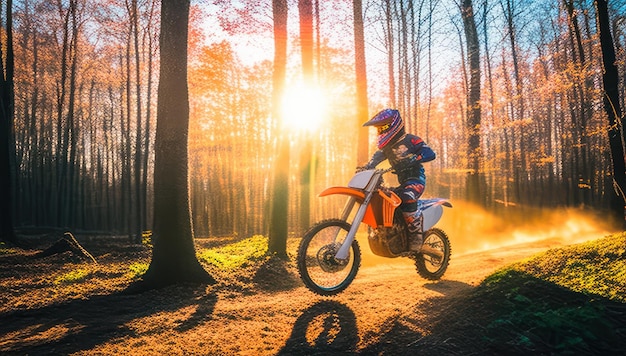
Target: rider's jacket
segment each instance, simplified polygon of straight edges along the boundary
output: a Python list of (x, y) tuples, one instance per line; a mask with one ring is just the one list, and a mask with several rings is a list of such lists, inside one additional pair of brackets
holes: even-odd
[(417, 179), (425, 182), (425, 172), (422, 163), (435, 160), (435, 153), (420, 137), (410, 134), (405, 134), (393, 143), (387, 145), (382, 149), (375, 152), (370, 161), (366, 164), (365, 168), (369, 169), (373, 168), (386, 159), (388, 160), (398, 177), (398, 181), (401, 183), (411, 179)]

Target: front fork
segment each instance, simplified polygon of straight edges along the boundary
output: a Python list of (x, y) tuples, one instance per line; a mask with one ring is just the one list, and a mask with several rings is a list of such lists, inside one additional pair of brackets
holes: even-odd
[[(345, 239), (340, 248), (335, 255), (335, 258), (339, 260), (345, 260), (348, 256), (351, 245), (354, 240), (359, 227), (364, 217), (371, 198), (373, 194), (366, 194), (365, 198), (363, 202), (359, 207), (352, 222), (351, 227)], [(341, 217), (342, 220), (347, 221), (348, 218), (357, 200), (353, 197), (350, 197), (346, 203), (343, 210)], [(337, 237), (336, 235), (335, 241)]]

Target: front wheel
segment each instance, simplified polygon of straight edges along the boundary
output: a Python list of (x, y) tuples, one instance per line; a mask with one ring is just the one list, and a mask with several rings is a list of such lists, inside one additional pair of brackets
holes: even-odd
[(335, 255), (345, 240), (350, 229), (351, 225), (342, 220), (336, 219), (322, 221), (311, 227), (306, 233), (300, 243), (297, 258), (297, 266), (302, 280), (307, 288), (316, 293), (325, 296), (334, 295), (346, 289), (355, 277), (360, 266), (361, 255), (357, 240), (353, 240), (347, 259), (342, 260), (336, 259)]
[(416, 268), (419, 275), (423, 278), (430, 280), (437, 280), (441, 278), (446, 271), (450, 260), (451, 252), (451, 245), (448, 237), (445, 232), (437, 228), (432, 228), (424, 233), (424, 245), (428, 245), (432, 248), (439, 250), (443, 253), (443, 257), (439, 258), (423, 254), (418, 254), (414, 255)]

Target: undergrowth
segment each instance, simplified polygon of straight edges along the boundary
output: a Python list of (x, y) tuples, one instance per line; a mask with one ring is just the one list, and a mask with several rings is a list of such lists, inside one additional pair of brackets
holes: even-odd
[(251, 262), (261, 260), (267, 253), (268, 247), (267, 238), (259, 234), (243, 240), (236, 243), (217, 248), (205, 249), (201, 249), (196, 253), (199, 260), (223, 270), (233, 270), (241, 267)]
[(7, 247), (7, 246), (4, 242), (0, 242), (0, 255), (14, 254), (18, 251), (16, 249)]
[(545, 253), (522, 262), (512, 267), (518, 270), (577, 292), (592, 295), (596, 295), (626, 303), (626, 233), (614, 235), (601, 239), (565, 248), (550, 250)]
[(86, 280), (91, 274), (89, 270), (85, 269), (79, 268), (66, 273), (61, 275), (54, 280), (54, 285), (67, 284), (73, 284), (82, 282)]
[(129, 271), (124, 275), (129, 279), (134, 280), (138, 279), (145, 274), (148, 269), (149, 265), (148, 263), (144, 262), (133, 262), (129, 267)]
[(612, 353), (623, 348), (626, 334), (626, 263), (626, 233), (609, 236), (595, 241), (547, 251), (500, 270), (485, 279), (473, 296), (475, 301), (490, 300), (488, 317), (483, 317), (484, 331), (483, 340), (492, 351), (523, 354), (530, 351), (557, 354), (589, 354)]

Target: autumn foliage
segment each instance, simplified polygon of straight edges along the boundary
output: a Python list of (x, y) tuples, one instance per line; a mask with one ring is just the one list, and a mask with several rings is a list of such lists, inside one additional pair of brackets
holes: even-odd
[[(505, 213), (530, 206), (541, 207), (582, 206), (605, 210), (614, 196), (602, 86), (602, 68), (595, 10), (591, 4), (570, 1), (528, 4), (512, 0), (473, 2), (480, 53), (480, 126), (468, 126), (467, 94), (471, 79), (461, 13), (454, 1), (434, 2), (363, 1), (369, 112), (388, 106), (398, 107), (408, 123), (408, 130), (422, 136), (439, 156), (427, 166), (428, 182), (426, 194), (461, 199), (467, 197), (466, 175), (476, 173), (480, 189), (479, 204)], [(47, 226), (127, 234), (136, 241), (152, 224), (153, 156), (158, 58), (159, 7), (155, 1), (122, 2), (114, 0), (90, 4), (77, 0), (55, 3), (37, 0), (14, 5), (15, 89), (15, 165), (14, 208), (16, 227)], [(191, 7), (188, 68), (190, 99), (189, 159), (191, 205), (196, 236), (267, 234), (274, 166), (289, 165), (290, 206), (288, 217), (291, 232), (301, 231), (301, 182), (299, 154), (306, 134), (315, 160), (311, 190), (311, 220), (336, 212), (341, 203), (321, 203), (314, 197), (323, 187), (345, 183), (356, 165), (358, 126), (368, 118), (357, 116), (352, 3), (322, 2), (314, 9), (313, 64), (316, 80), (328, 98), (328, 108), (317, 131), (307, 133), (282, 127), (272, 116), (272, 34), (270, 2), (241, 1), (235, 6), (221, 0)], [(301, 69), (296, 21), (289, 20), (287, 86), (297, 81)], [(625, 22), (615, 21), (614, 30), (617, 70), (625, 73)], [(276, 132), (288, 129), (292, 153), (290, 162), (277, 162)], [(468, 153), (468, 127), (480, 135), (477, 163)], [(609, 15), (621, 19), (626, 10), (622, 4), (610, 3)], [(624, 101), (624, 84), (619, 82), (619, 93)], [(292, 6), (289, 11), (294, 20), (298, 9)]]

